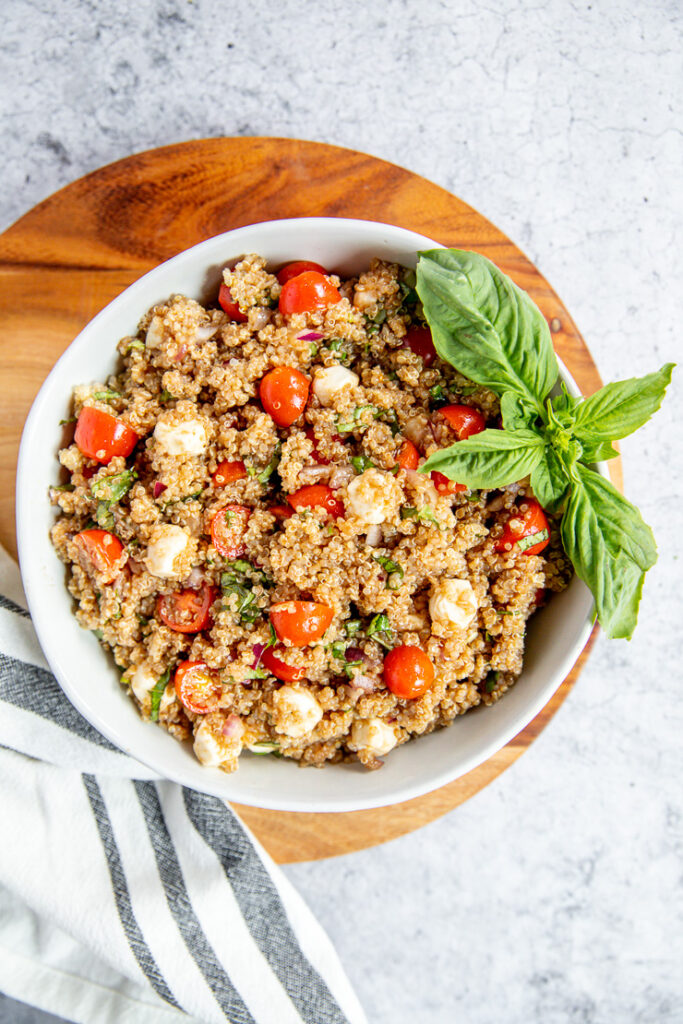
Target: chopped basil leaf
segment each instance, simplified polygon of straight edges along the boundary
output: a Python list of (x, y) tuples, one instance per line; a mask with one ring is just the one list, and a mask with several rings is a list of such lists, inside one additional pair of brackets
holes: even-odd
[(138, 475), (135, 469), (127, 469), (118, 474), (102, 478), (94, 482), (91, 486), (91, 492), (93, 496), (103, 501), (114, 503), (120, 501), (131, 488), (134, 482), (138, 479)]
[(387, 572), (388, 577), (385, 585), (387, 589), (397, 589), (404, 576), (404, 570), (402, 566), (389, 557), (380, 554), (376, 554), (371, 557)]
[(106, 501), (99, 501), (94, 514), (95, 520), (98, 526), (107, 531), (111, 532), (115, 526), (115, 519), (110, 507), (110, 503)]
[(441, 524), (429, 507), (425, 507), (419, 510), (415, 507), (411, 506), (403, 506), (400, 511), (400, 516), (402, 520), (414, 518), (419, 522), (428, 522), (433, 524), (440, 528)]
[(157, 722), (159, 715), (159, 711), (161, 700), (170, 679), (170, 669), (167, 669), (157, 682), (154, 687), (150, 692), (151, 702), (150, 719)]
[(246, 679), (263, 679), (268, 678), (269, 674), (267, 671), (259, 667), (254, 668), (250, 668), (246, 670)]
[(265, 755), (274, 754), (279, 751), (280, 743), (273, 741), (259, 741), (248, 747), (250, 752), (259, 755)]
[(96, 392), (90, 396), (92, 399), (107, 402), (122, 397), (120, 393), (112, 389), (108, 389)]
[(139, 350), (144, 351), (146, 347), (145, 343), (138, 339), (135, 339), (130, 342), (125, 351), (125, 354), (127, 354), (132, 350)]
[(344, 629), (347, 637), (351, 637), (355, 635), (360, 631), (362, 623), (360, 619), (348, 619), (344, 624)]
[(281, 453), (281, 445), (277, 444), (270, 461), (262, 471), (258, 473), (257, 478), (258, 482), (262, 483), (266, 483), (277, 467), (279, 465)]
[(365, 470), (375, 466), (371, 459), (364, 455), (359, 455), (357, 456), (353, 456), (350, 461), (355, 470), (358, 474), (362, 474)]
[(489, 694), (493, 692), (498, 687), (500, 678), (500, 673), (496, 671), (492, 671), (487, 674), (485, 685), (485, 692)]
[(171, 392), (166, 389), (163, 389), (160, 394), (159, 398), (159, 402), (163, 404), (175, 399), (175, 396)]
[(523, 537), (516, 540), (515, 544), (519, 551), (524, 552), (536, 544), (547, 540), (549, 536), (548, 529), (544, 529), (537, 532)]
[(72, 415), (71, 417), (64, 419), (59, 420), (59, 425), (66, 425), (77, 422), (78, 417)]
[(52, 490), (59, 492), (71, 492), (75, 491), (75, 485), (71, 483), (65, 483), (60, 485), (56, 485), (52, 487)]
[(393, 634), (388, 617), (385, 613), (380, 613), (373, 617), (367, 629), (366, 634), (369, 639), (373, 639), (387, 649), (391, 649), (393, 645)]

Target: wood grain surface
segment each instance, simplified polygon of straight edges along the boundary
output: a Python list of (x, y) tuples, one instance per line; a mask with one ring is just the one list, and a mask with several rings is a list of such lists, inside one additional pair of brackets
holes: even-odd
[[(595, 365), (569, 314), (543, 277), (513, 243), (481, 215), (444, 189), (395, 165), (350, 150), (297, 140), (262, 138), (216, 138), (190, 142), (141, 153), (95, 171), (49, 197), (0, 235), (0, 308), (2, 315), (0, 374), (0, 543), (16, 554), (14, 527), (14, 479), (20, 434), (31, 403), (51, 366), (85, 324), (105, 305), (142, 274), (182, 250), (223, 231), (259, 221), (302, 216), (350, 217), (388, 222), (415, 230), (447, 245), (476, 250), (493, 260), (533, 297), (549, 321), (556, 349), (585, 394), (590, 394), (601, 385)], [(588, 647), (566, 681), (545, 709), (510, 744), (476, 770), (435, 792), (390, 808), (343, 814), (319, 815), (276, 812), (238, 806), (238, 810), (276, 860), (283, 862), (327, 857), (381, 843), (416, 828), (453, 809), (497, 777), (527, 748), (563, 702), (585, 659)], [(621, 481), (619, 459), (609, 464), (618, 485)]]

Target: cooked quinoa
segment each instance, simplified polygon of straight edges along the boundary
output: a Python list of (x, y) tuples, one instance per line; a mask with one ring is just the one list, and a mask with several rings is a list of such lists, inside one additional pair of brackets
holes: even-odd
[[(67, 569), (78, 622), (96, 633), (122, 671), (121, 679), (144, 718), (155, 720), (180, 740), (193, 740), (198, 760), (232, 772), (242, 750), (276, 754), (314, 765), (355, 759), (374, 769), (392, 748), (450, 722), (473, 707), (498, 701), (521, 673), (526, 623), (548, 592), (564, 589), (571, 571), (552, 519), (546, 549), (502, 542), (510, 521), (524, 514), (533, 497), (526, 480), (500, 491), (457, 491), (404, 465), (406, 447), (421, 460), (459, 439), (440, 408), (469, 407), (490, 427), (499, 423), (499, 400), (411, 342), (411, 332), (422, 327), (412, 271), (376, 260), (354, 280), (327, 279), (340, 296), (324, 308), (285, 315), (277, 308), (282, 286), (263, 258), (252, 254), (224, 273), (224, 281), (245, 322), (178, 294), (145, 313), (135, 336), (120, 340), (121, 371), (107, 380), (74, 388), (74, 418), (85, 437), (84, 421), (118, 422), (131, 451), (112, 455), (74, 442), (59, 452), (65, 482), (50, 492), (60, 511), (51, 538)], [(289, 368), (305, 378), (306, 408), (289, 426), (279, 426), (265, 408), (261, 383), (277, 367)], [(417, 649), (431, 665), (432, 682), (416, 697), (400, 696), (390, 685), (384, 659), (402, 648)], [(278, 625), (294, 601), (325, 610), (325, 633), (305, 645), (296, 645)], [(291, 495), (325, 486), (326, 502), (301, 504)]]

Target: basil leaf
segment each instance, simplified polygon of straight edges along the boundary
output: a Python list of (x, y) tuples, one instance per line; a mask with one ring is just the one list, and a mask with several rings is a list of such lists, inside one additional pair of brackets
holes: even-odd
[(132, 487), (138, 475), (135, 469), (127, 469), (120, 473), (97, 480), (91, 486), (91, 493), (98, 499), (111, 503), (115, 503), (121, 500)]
[(470, 489), (491, 489), (505, 486), (530, 474), (544, 456), (544, 440), (537, 432), (529, 430), (517, 430), (513, 431), (486, 429), (430, 456), (418, 471), (425, 474), (435, 469), (451, 479), (466, 485)]
[(150, 718), (153, 722), (158, 720), (161, 700), (170, 678), (170, 669), (167, 669), (157, 682), (150, 692), (151, 702)]
[(542, 459), (532, 471), (531, 476), (531, 486), (535, 496), (542, 507), (548, 511), (555, 512), (561, 508), (564, 502), (570, 482), (567, 472), (562, 462), (554, 449), (551, 445), (546, 445)]
[(507, 391), (501, 396), (500, 405), (503, 424), (506, 430), (523, 429), (532, 426), (539, 416), (536, 409), (529, 406), (519, 395)]
[(658, 371), (641, 378), (634, 378), (606, 385), (583, 402), (577, 407), (573, 431), (580, 440), (590, 442), (611, 441), (625, 437), (647, 422), (662, 403), (675, 364), (667, 363)]
[(584, 443), (583, 448), (582, 461), (587, 464), (610, 460), (618, 456), (619, 452), (607, 441), (602, 442)]
[(478, 254), (455, 249), (421, 251), (417, 266), (417, 287), (439, 356), (468, 378), (498, 393), (512, 391), (530, 407), (542, 413), (544, 399), (555, 383), (559, 372), (547, 323), (543, 315), (527, 294), (517, 287), (510, 278), (484, 257)]
[(575, 468), (575, 477), (561, 527), (562, 541), (578, 575), (590, 588), (594, 596), (599, 621), (609, 637), (630, 639), (635, 628), (645, 572), (656, 562), (657, 554), (654, 537), (637, 510), (603, 477), (579, 463)]

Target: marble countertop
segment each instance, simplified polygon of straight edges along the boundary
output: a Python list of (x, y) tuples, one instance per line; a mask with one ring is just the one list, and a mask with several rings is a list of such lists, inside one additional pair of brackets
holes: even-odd
[[(8, 0), (4, 6), (1, 136), (5, 153), (0, 230), (57, 188), (97, 167), (139, 150), (195, 137), (238, 134), (301, 137), (353, 147), (404, 165), (453, 191), (492, 220), (525, 250), (567, 304), (606, 380), (644, 374), (677, 357), (681, 348), (683, 257), (683, 73), (681, 67), (683, 21), (677, 0), (578, 2), (399, 0), (222, 4), (219, 0), (118, 0)], [(526, 1024), (683, 1022), (683, 842), (681, 670), (681, 577), (683, 462), (680, 414), (683, 391), (679, 372), (662, 412), (622, 446), (626, 491), (656, 531), (661, 558), (647, 579), (638, 631), (631, 642), (599, 640), (579, 683), (547, 729), (516, 764), (470, 802), (418, 832), (367, 852), (285, 868), (334, 941), (372, 1024)], [(44, 1014), (0, 1001), (0, 1021), (45, 1022)]]

